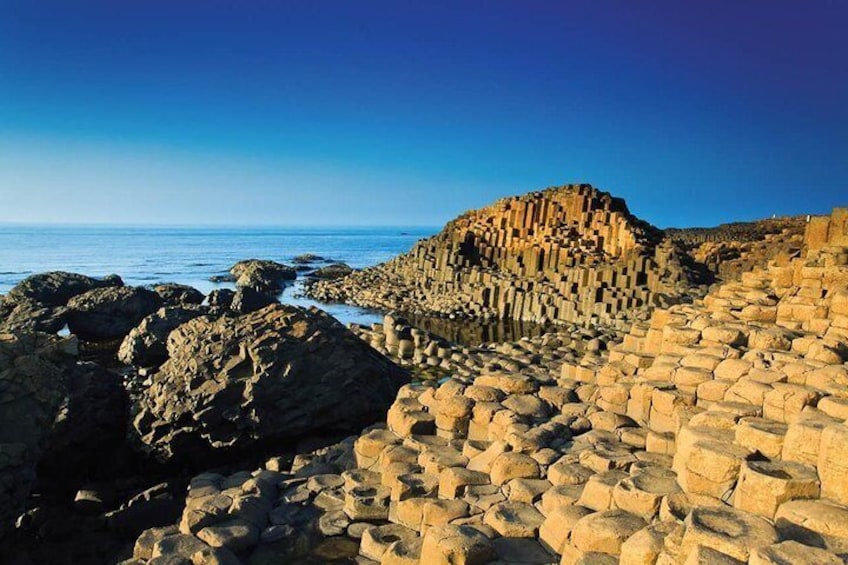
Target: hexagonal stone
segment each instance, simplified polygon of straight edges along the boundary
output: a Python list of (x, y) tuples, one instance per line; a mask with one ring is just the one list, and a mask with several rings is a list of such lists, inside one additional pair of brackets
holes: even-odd
[(538, 531), (544, 520), (544, 516), (530, 504), (518, 502), (503, 502), (492, 507), (485, 513), (484, 522), (504, 537), (523, 538), (532, 538), (538, 536)]

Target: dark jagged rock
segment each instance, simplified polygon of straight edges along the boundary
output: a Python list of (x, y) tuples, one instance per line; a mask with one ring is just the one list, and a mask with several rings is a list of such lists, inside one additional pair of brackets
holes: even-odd
[(299, 265), (312, 264), (310, 263), (323, 262), (327, 260), (320, 256), (309, 253), (299, 255), (293, 258), (292, 262)]
[(22, 509), (35, 478), (35, 467), (46, 444), (50, 428), (66, 395), (62, 367), (77, 354), (76, 339), (38, 334), (17, 335), (0, 333), (0, 538), (9, 531), (13, 522)]
[(97, 288), (72, 298), (68, 304), (68, 324), (71, 331), (85, 340), (96, 341), (103, 341), (123, 338), (148, 315), (156, 311), (162, 305), (162, 299), (155, 292), (139, 287)]
[(319, 279), (332, 280), (344, 277), (352, 273), (353, 269), (345, 263), (336, 263), (317, 269), (308, 276)]
[(166, 304), (176, 306), (196, 304), (201, 304), (205, 297), (200, 291), (188, 285), (173, 283), (164, 283), (153, 286), (153, 291), (157, 293), (163, 300)]
[(245, 287), (237, 290), (233, 296), (230, 308), (234, 312), (240, 314), (245, 314), (256, 311), (278, 302), (274, 297), (256, 290), (250, 287)]
[(38, 331), (48, 333), (55, 333), (61, 330), (66, 324), (66, 308), (62, 306), (49, 306), (28, 298), (22, 298), (17, 301), (7, 300), (0, 309), (0, 331), (9, 332), (27, 332)]
[(8, 300), (17, 302), (27, 299), (49, 306), (63, 306), (73, 297), (98, 288), (123, 286), (123, 282), (115, 274), (103, 279), (97, 279), (80, 274), (56, 271), (29, 276), (9, 291)]
[(230, 269), (230, 273), (234, 278), (236, 285), (243, 288), (250, 288), (266, 294), (280, 294), (287, 282), (295, 280), (297, 276), (296, 270), (290, 266), (268, 260), (248, 259), (237, 263)]
[(208, 297), (207, 303), (210, 308), (217, 311), (220, 310), (228, 310), (231, 306), (235, 295), (234, 291), (227, 289), (216, 289), (211, 291)]
[(206, 313), (202, 307), (194, 306), (193, 308), (179, 307), (168, 307), (162, 308), (144, 318), (138, 326), (132, 329), (124, 339), (118, 351), (118, 359), (124, 363), (141, 367), (155, 367), (163, 363), (167, 358), (166, 340), (170, 332), (182, 324)]
[(129, 416), (129, 400), (122, 383), (122, 377), (93, 363), (77, 363), (64, 371), (63, 377), (66, 396), (56, 416), (47, 439), (47, 446), (38, 468), (53, 477), (91, 479), (103, 475), (107, 469), (119, 463), (115, 459), (116, 452), (125, 441)]
[(49, 333), (56, 333), (66, 325), (66, 305), (68, 301), (77, 296), (94, 289), (123, 286), (123, 282), (115, 274), (103, 279), (97, 279), (80, 274), (56, 271), (29, 276), (12, 288), (0, 306), (0, 331), (39, 331)]
[(316, 309), (307, 310), (277, 304), (247, 315), (214, 319), (203, 317), (188, 321), (170, 334), (168, 341), (169, 358), (152, 378), (153, 382), (140, 398), (140, 409), (134, 423), (143, 443), (163, 460), (191, 460), (199, 463), (211, 461), (216, 451), (222, 454), (274, 443), (284, 443), (308, 433), (330, 434), (355, 430), (368, 423), (384, 411), (405, 379), (403, 371), (368, 346), (326, 313)]

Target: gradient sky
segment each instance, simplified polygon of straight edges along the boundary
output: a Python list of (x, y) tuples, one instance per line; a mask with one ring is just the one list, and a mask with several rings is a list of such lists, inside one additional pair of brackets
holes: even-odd
[(848, 201), (848, 1), (589, 2), (419, 1), (0, 0), (0, 222), (331, 225), (439, 225), (466, 209), (479, 207), (503, 196), (567, 182), (587, 182), (626, 198), (632, 212), (662, 227), (701, 225), (780, 214), (819, 213)]

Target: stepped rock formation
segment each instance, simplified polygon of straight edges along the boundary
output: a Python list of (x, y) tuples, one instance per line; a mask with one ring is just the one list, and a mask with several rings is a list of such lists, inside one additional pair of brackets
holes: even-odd
[(318, 299), (350, 302), (365, 306), (375, 306), (412, 313), (432, 313), (556, 323), (598, 321), (609, 322), (637, 313), (641, 308), (688, 290), (687, 273), (679, 262), (674, 247), (657, 229), (631, 215), (624, 202), (588, 185), (569, 185), (500, 200), (492, 206), (467, 213), (448, 223), (438, 235), (419, 242), (410, 252), (384, 264), (335, 281), (314, 283), (308, 292)]
[[(130, 564), (158, 563), (165, 559), (199, 562), (350, 562), (387, 565), (486, 563), (665, 565), (678, 563), (763, 564), (809, 563), (840, 565), (848, 552), (848, 208), (808, 223), (804, 247), (796, 257), (781, 256), (733, 281), (717, 285), (702, 299), (655, 310), (648, 321), (634, 323), (621, 342), (608, 348), (574, 348), (558, 334), (504, 345), (497, 350), (454, 348), (435, 357), (456, 363), (453, 378), (404, 385), (388, 411), (386, 421), (332, 447), (296, 457), (291, 467), (272, 457), (263, 468), (224, 475), (208, 472), (191, 480), (182, 519), (173, 528), (148, 530), (138, 538)], [(371, 331), (371, 338), (394, 335), (400, 321), (393, 317)]]

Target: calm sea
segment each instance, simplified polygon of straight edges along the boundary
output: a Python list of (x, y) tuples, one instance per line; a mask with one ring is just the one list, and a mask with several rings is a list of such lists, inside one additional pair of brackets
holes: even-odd
[[(416, 241), (436, 233), (439, 228), (403, 227), (356, 228), (181, 228), (17, 226), (0, 226), (0, 294), (4, 293), (28, 275), (53, 270), (63, 270), (99, 277), (116, 272), (127, 284), (146, 285), (161, 282), (174, 282), (188, 284), (206, 293), (215, 288), (225, 288), (233, 285), (208, 282), (210, 276), (224, 273), (236, 261), (249, 258), (269, 259), (289, 264), (296, 255), (311, 253), (358, 268), (372, 266), (409, 250)], [(296, 285), (283, 292), (281, 301), (301, 305), (318, 305), (343, 322), (371, 323), (382, 317), (380, 313), (344, 305), (328, 305), (297, 297), (300, 287)]]

